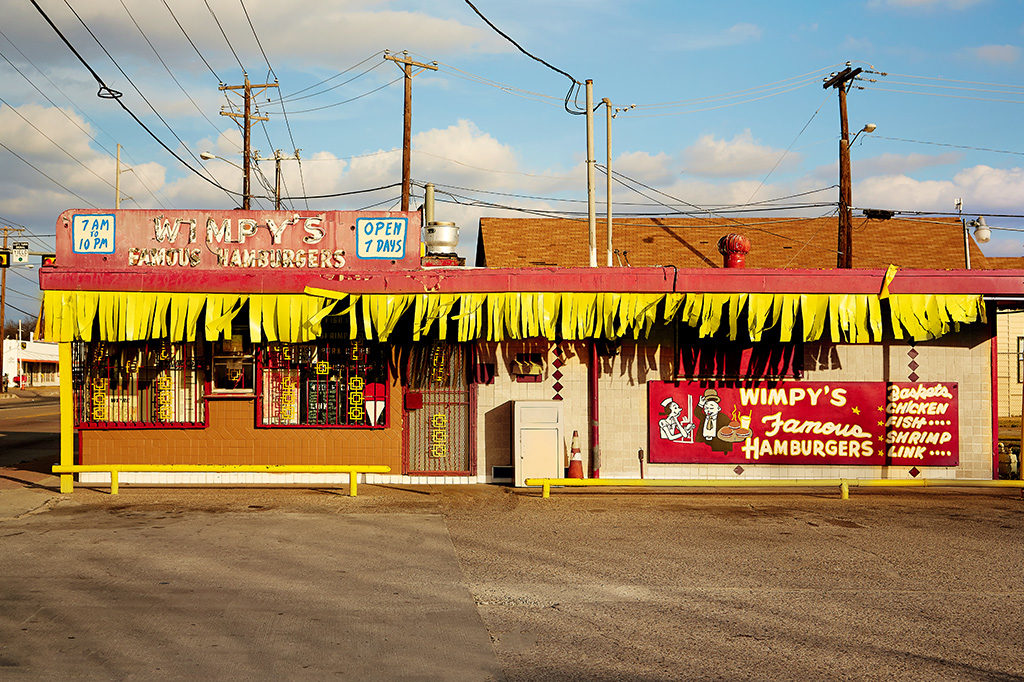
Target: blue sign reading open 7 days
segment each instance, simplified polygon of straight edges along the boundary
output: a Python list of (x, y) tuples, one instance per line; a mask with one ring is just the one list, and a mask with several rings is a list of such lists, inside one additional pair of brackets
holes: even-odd
[(358, 218), (356, 222), (357, 242), (357, 257), (361, 259), (375, 259), (398, 260), (405, 258), (405, 247), (408, 224), (408, 218)]

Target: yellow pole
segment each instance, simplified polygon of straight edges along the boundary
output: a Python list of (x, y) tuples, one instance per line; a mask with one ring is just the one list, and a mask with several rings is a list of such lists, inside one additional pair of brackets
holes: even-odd
[(111, 471), (111, 476), (110, 495), (118, 495), (119, 474), (116, 469)]
[(350, 497), (354, 497), (357, 496), (357, 473), (352, 471), (349, 475), (349, 483)]
[[(70, 342), (60, 342), (59, 346), (60, 416), (60, 465), (65, 466), (73, 465), (74, 443), (73, 399), (72, 384), (72, 348)], [(73, 492), (73, 474), (61, 474), (60, 479), (60, 493), (65, 494)]]
[(840, 483), (841, 500), (849, 500), (849, 486), (848, 482), (844, 480)]
[(543, 485), (542, 498), (550, 498), (550, 483), (546, 480)]

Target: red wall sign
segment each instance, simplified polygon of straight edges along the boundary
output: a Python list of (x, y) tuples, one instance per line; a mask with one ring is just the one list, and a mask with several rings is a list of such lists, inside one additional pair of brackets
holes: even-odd
[(932, 465), (955, 466), (959, 461), (958, 398), (957, 383), (894, 383), (889, 385), (886, 408), (887, 417), (886, 452), (890, 464), (911, 466), (916, 465)]
[(959, 460), (957, 384), (951, 383), (811, 382), (782, 382), (742, 384), (698, 382), (649, 382), (649, 461), (653, 463), (737, 463), (926, 466), (956, 466)]
[(332, 271), (419, 268), (420, 258), (420, 214), (416, 212), (286, 211), (213, 211), (198, 209), (176, 209), (170, 210), (64, 211), (56, 224), (57, 261), (61, 267), (82, 270), (160, 270), (165, 271), (274, 269)]

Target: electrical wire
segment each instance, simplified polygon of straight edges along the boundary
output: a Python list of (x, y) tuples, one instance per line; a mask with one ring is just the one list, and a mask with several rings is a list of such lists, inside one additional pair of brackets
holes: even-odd
[(404, 75), (360, 95), (339, 102), (312, 108), (291, 112), (295, 115), (313, 112), (335, 107), (352, 102), (377, 92), (404, 79)]
[(923, 80), (928, 80), (969, 84), (978, 85), (986, 85), (1003, 88), (1024, 90), (1024, 85), (1006, 84), (969, 80), (955, 79), (933, 76), (924, 76), (868, 70), (863, 72), (886, 76), (893, 76)]
[[(200, 163), (199, 159), (195, 155), (182, 139), (177, 134), (124, 70), (77, 12), (71, 4), (69, 0), (64, 0), (65, 4), (78, 20), (97, 44), (103, 51), (122, 75), (126, 78), (133, 88), (146, 103), (157, 117), (185, 149), (196, 163)], [(121, 93), (114, 96), (111, 90), (111, 97), (120, 101)], [(35, 0), (31, 0), (35, 6), (39, 7)]]
[(75, 197), (91, 208), (98, 209), (98, 207), (65, 186), (40, 169), (2, 142), (0, 142), (1, 146), (24, 163), (32, 168), (69, 194)]
[[(581, 109), (576, 102), (581, 84), (577, 79), (565, 71), (536, 56), (529, 52), (507, 34), (500, 29), (485, 16), (480, 11), (470, 0), (464, 0), (469, 7), (492, 29), (517, 48), (523, 54), (547, 67), (553, 71), (568, 78), (571, 84), (564, 100), (564, 108), (566, 112), (575, 115), (582, 115), (587, 113), (585, 109)], [(577, 104), (576, 111), (569, 108), (570, 100)]]
[(751, 194), (747, 201), (749, 203), (757, 193), (764, 185), (768, 178), (777, 169), (799, 138), (803, 134), (820, 111), (831, 94), (827, 92), (822, 101), (785, 150), (765, 176), (761, 180), (758, 186)]
[(885, 140), (929, 145), (961, 149), (1013, 155), (1024, 156), (1024, 152), (1013, 151), (952, 144), (893, 137), (872, 134), (871, 136), (864, 136), (867, 137)]
[(997, 98), (992, 98), (978, 97), (963, 95), (957, 95), (945, 93), (936, 93), (906, 90), (882, 87), (878, 87), (874, 84), (867, 86), (853, 86), (858, 89), (876, 92), (920, 95), (967, 100), (1005, 103), (1020, 104), (1024, 104), (1024, 100), (1017, 100)]
[(763, 100), (800, 89), (808, 86), (817, 81), (817, 79), (813, 78), (788, 88), (769, 93), (761, 96), (738, 101), (711, 106), (672, 112), (655, 113), (647, 114), (631, 114), (625, 119), (661, 117), (683, 115), (721, 109), (750, 103)]
[(166, 0), (161, 1), (182, 33), (193, 49), (211, 73), (220, 83), (224, 82), (212, 67), (208, 61), (196, 45), (187, 31), (183, 27)]
[(290, 96), (286, 98), (282, 98), (282, 102), (287, 103), (292, 103), (323, 94), (334, 90), (354, 81), (363, 76), (370, 73), (375, 70), (381, 68), (386, 62), (382, 61), (362, 71), (348, 79), (323, 90), (299, 96)]
[(219, 135), (222, 131), (206, 114), (199, 106), (192, 97), (188, 91), (179, 81), (135, 18), (123, 0), (120, 0), (120, 3), (132, 22), (165, 70), (184, 95), (197, 111), (210, 125)]
[(100, 87), (98, 94), (101, 98), (113, 99), (159, 144), (170, 154), (186, 167), (205, 181), (230, 195), (240, 196), (242, 194), (226, 188), (197, 170), (186, 161), (157, 136), (136, 114), (121, 101), (121, 93), (109, 88), (98, 74), (88, 63), (64, 35), (40, 6), (36, 0), (30, 0), (37, 10), (65, 44), (94, 77)]
[(398, 182), (371, 188), (326, 194), (295, 197), (282, 197), (282, 200), (289, 199), (320, 199), (354, 195), (368, 193), (400, 186), (403, 183)]
[(285, 99), (289, 100), (294, 96), (328, 82), (360, 66), (375, 57), (384, 53), (384, 50), (378, 50), (369, 56), (354, 65), (347, 68), (311, 85), (307, 86), (289, 94)]
[(635, 109), (687, 106), (693, 104), (700, 104), (718, 100), (735, 98), (739, 95), (790, 86), (795, 81), (800, 81), (809, 79), (814, 81), (823, 73), (832, 68), (839, 66), (841, 64), (835, 64), (798, 75), (749, 88), (728, 92), (723, 94), (690, 99), (646, 104), (635, 104)]
[(235, 59), (243, 73), (244, 74), (246, 70), (232, 44), (222, 26), (219, 19), (207, 0), (203, 0), (211, 16), (216, 24)]
[[(0, 54), (4, 60), (22, 76), (37, 92), (69, 121), (88, 137), (112, 159), (116, 158), (114, 153), (59, 106), (47, 95), (24, 73), (4, 55)], [(0, 35), (41, 75), (46, 79), (48, 83), (68, 101), (72, 108), (76, 110), (89, 122), (113, 141), (115, 138), (85, 112), (78, 108), (75, 102), (43, 71), (0, 29)], [(160, 207), (167, 208), (140, 176), (135, 176)], [(122, 148), (131, 163), (138, 163), (123, 147)]]
[(5, 307), (13, 309), (25, 315), (32, 317), (36, 315), (35, 313), (31, 313), (24, 310), (14, 305), (7, 301), (5, 301)]
[(19, 111), (0, 96), (0, 104), (4, 105), (35, 130), (39, 134), (88, 172), (112, 189), (116, 189), (114, 184), (105, 178), (101, 176), (57, 142), (39, 128)]

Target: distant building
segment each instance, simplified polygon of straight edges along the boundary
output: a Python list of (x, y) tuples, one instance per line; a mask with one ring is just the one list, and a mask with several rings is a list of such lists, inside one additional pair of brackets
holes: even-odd
[(7, 375), (10, 387), (15, 385), (15, 378), (21, 376), (25, 377), (24, 386), (59, 386), (58, 365), (58, 344), (31, 340), (5, 339), (3, 343), (3, 374)]

